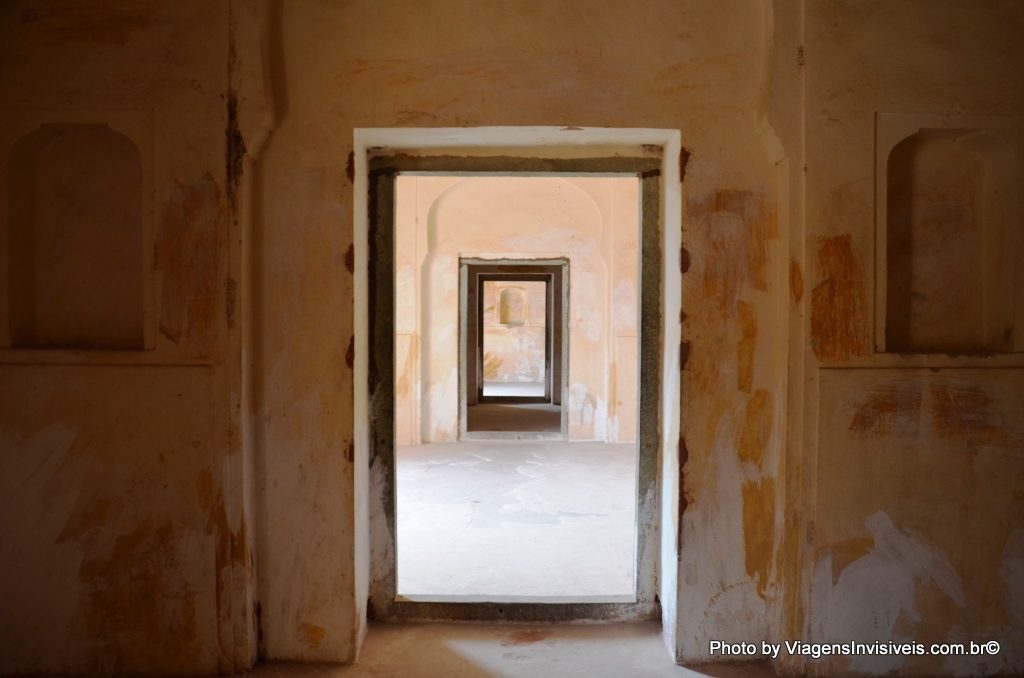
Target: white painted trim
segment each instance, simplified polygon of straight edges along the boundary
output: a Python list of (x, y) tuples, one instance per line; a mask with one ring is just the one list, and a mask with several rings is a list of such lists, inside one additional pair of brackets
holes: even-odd
[(555, 127), (513, 127), (496, 126), (490, 127), (455, 128), (358, 128), (354, 131), (356, 155), (365, 157), (365, 151), (373, 148), (388, 149), (416, 149), (457, 147), (474, 148), (498, 147), (591, 146), (635, 146), (651, 145), (664, 147), (667, 152), (674, 141), (678, 151), (679, 132), (675, 130), (640, 128), (577, 128)]
[(358, 657), (367, 629), (367, 611), (370, 577), (369, 484), (368, 395), (368, 330), (369, 326), (368, 303), (368, 181), (366, 145), (360, 141), (360, 132), (356, 129), (354, 143), (353, 207), (353, 248), (354, 260), (353, 341), (354, 353), (353, 376), (353, 469), (354, 586), (356, 618), (355, 623), (355, 646), (353, 656)]

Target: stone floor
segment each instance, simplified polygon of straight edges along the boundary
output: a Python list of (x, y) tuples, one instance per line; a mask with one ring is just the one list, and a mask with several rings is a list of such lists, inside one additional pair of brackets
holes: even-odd
[(416, 599), (527, 600), (627, 600), (632, 596), (636, 501), (636, 444), (522, 440), (518, 441), (468, 441), (399, 447), (397, 451), (398, 594)]
[(690, 669), (674, 665), (660, 635), (660, 626), (654, 623), (608, 625), (533, 625), (445, 624), (371, 625), (358, 662), (353, 665), (320, 665), (281, 663), (262, 663), (250, 674), (256, 678), (339, 678), (343, 677), (478, 678), (491, 677), (524, 678), (647, 678), (671, 677), (680, 678), (764, 678), (775, 674), (764, 664), (704, 665)]

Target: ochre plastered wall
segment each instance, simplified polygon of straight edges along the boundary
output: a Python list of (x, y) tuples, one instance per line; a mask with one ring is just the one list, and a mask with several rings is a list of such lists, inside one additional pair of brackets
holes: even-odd
[[(4, 463), (13, 473), (25, 454), (45, 458), (53, 440), (65, 441), (69, 458), (113, 458), (118, 471), (75, 486), (82, 506), (61, 503), (61, 491), (45, 484), (42, 502), (65, 510), (54, 522), (80, 526), (66, 571), (83, 552), (98, 563), (80, 568), (71, 589), (83, 605), (45, 607), (41, 625), (73, 629), (67, 636), (37, 632), (13, 615), (3, 617), (3, 631), (20, 640), (11, 669), (203, 671), (247, 665), (255, 645), (256, 616), (265, 657), (352, 660), (365, 623), (355, 568), (357, 543), (352, 430), (352, 177), (347, 174), (353, 129), (362, 126), (585, 125), (679, 129), (687, 149), (686, 180), (686, 322), (684, 441), (664, 453), (670, 475), (679, 450), (686, 452), (684, 529), (665, 527), (683, 543), (709, 546), (684, 549), (685, 578), (661, 582), (669, 640), (680, 617), (679, 656), (701, 657), (710, 635), (744, 637), (761, 622), (708, 624), (691, 613), (711, 606), (710, 619), (728, 619), (732, 609), (772, 605), (774, 585), (768, 565), (775, 519), (742, 509), (742, 478), (769, 489), (778, 464), (782, 364), (768, 358), (780, 342), (771, 319), (783, 288), (776, 174), (759, 121), (766, 61), (764, 8), (743, 2), (600, 7), (586, 3), (402, 4), (383, 15), (377, 3), (304, 2), (245, 5), (195, 2), (116, 5), (83, 0), (56, 7), (10, 2), (3, 7), (4, 106), (62, 111), (153, 110), (151, 175), (152, 249), (142, 253), (152, 286), (146, 306), (155, 348), (147, 353), (98, 357), (60, 354), (52, 367), (35, 355), (5, 354)], [(43, 573), (58, 547), (51, 534), (22, 532), (17, 572)], [(151, 579), (140, 591), (179, 591), (170, 607), (155, 605), (129, 623), (116, 605), (134, 597), (132, 566)], [(140, 648), (188, 635), (197, 639), (172, 656)], [(717, 463), (718, 454), (737, 461), (740, 433), (746, 429), (749, 471)], [(179, 414), (161, 405), (165, 387), (189, 402)], [(11, 498), (12, 515), (36, 515), (35, 503)], [(161, 411), (160, 426), (148, 424), (136, 408)], [(87, 395), (75, 406), (63, 394), (74, 387)], [(199, 428), (186, 445), (168, 434)], [(96, 579), (100, 562), (114, 569), (110, 581)], [(129, 502), (132, 488), (151, 486), (144, 499)], [(771, 507), (771, 490), (766, 488), (752, 503)], [(720, 590), (729, 591), (728, 606), (714, 609)], [(66, 636), (80, 651), (52, 645)]]
[[(788, 453), (795, 478), (787, 523), (798, 546), (785, 554), (792, 570), (786, 585), (794, 597), (785, 634), (815, 641), (905, 639), (929, 643), (993, 638), (1003, 645), (998, 657), (831, 658), (801, 667), (816, 674), (881, 673), (895, 669), (925, 675), (1015, 673), (1023, 670), (1021, 601), (1023, 440), (1020, 428), (1024, 390), (1020, 354), (914, 353), (915, 347), (897, 347), (904, 355), (876, 353), (879, 324), (886, 318), (874, 285), (879, 268), (893, 262), (877, 259), (878, 247), (875, 162), (876, 138), (886, 130), (875, 114), (921, 114), (921, 127), (970, 128), (999, 125), (1000, 144), (1021, 159), (1020, 134), (1004, 134), (1024, 112), (1024, 91), (1017, 85), (1024, 55), (1020, 41), (1024, 12), (1018, 3), (831, 2), (805, 4), (803, 51), (806, 234), (792, 260), (794, 304), (802, 331), (793, 340), (793, 369), (803, 373), (802, 395), (789, 403), (802, 411), (803, 428), (790, 431)], [(972, 212), (957, 190), (941, 195), (916, 195), (918, 218), (931, 219), (929, 238), (980, 238), (969, 224), (1001, 216)], [(962, 325), (981, 320), (956, 294), (936, 295), (922, 288), (914, 304), (932, 304), (928, 344), (945, 331), (950, 346), (985, 333)], [(908, 263), (921, 286), (956, 277), (956, 265), (927, 240), (935, 254)], [(950, 167), (948, 156), (941, 165), (930, 165), (918, 181), (973, 171), (971, 166)], [(970, 275), (988, 275), (993, 262), (1015, 254), (1003, 245), (984, 266), (964, 270), (964, 286), (971, 286)], [(1024, 226), (1018, 200), (1022, 183), (1018, 174), (1013, 190), (1016, 212), (1010, 221), (1017, 232)], [(1014, 305), (1018, 314), (1020, 299), (999, 291), (998, 302)], [(990, 172), (984, 181), (1002, 181)]]
[[(117, 281), (123, 300), (119, 318), (104, 310), (105, 294), (64, 295), (58, 349), (0, 349), (0, 563), (0, 672), (104, 672), (183, 673), (230, 671), (250, 665), (255, 655), (254, 619), (245, 619), (252, 569), (248, 519), (228, 501), (237, 489), (238, 442), (230, 407), (241, 386), (232, 380), (230, 338), (237, 329), (237, 278), (231, 275), (236, 186), (226, 150), (232, 124), (229, 116), (230, 7), (225, 3), (60, 3), (8, 2), (0, 10), (0, 117), (4, 125), (5, 187), (70, 186), (30, 214), (7, 207), (26, 196), (6, 196), (0, 227), (5, 235), (38, 219), (84, 239), (122, 218), (125, 239), (103, 254), (85, 248), (86, 261), (54, 257), (37, 265), (37, 275)], [(113, 136), (129, 148), (116, 161), (140, 174), (126, 182), (101, 155), (97, 171), (90, 173), (90, 153), (80, 153), (60, 170), (81, 172), (81, 187), (74, 188), (74, 177), (54, 174), (10, 177), (21, 169), (10, 161), (13, 144), (40, 129), (76, 134), (87, 128), (94, 143)], [(100, 339), (75, 329), (92, 312), (97, 320)], [(113, 331), (113, 345), (140, 350), (105, 350), (104, 329)], [(103, 153), (117, 145), (104, 140)]]
[[(772, 567), (775, 517), (756, 513), (744, 522), (741, 486), (746, 478), (763, 487), (756, 506), (771, 506), (782, 430), (784, 363), (771, 358), (784, 344), (775, 318), (785, 300), (782, 231), (777, 222), (777, 176), (758, 122), (766, 62), (763, 7), (742, 3), (645, 3), (639, 6), (578, 3), (404, 3), (383, 14), (375, 3), (289, 3), (280, 15), (281, 71), (272, 89), (285, 98), (281, 118), (261, 157), (263, 349), (259, 358), (267, 395), (259, 415), (265, 423), (265, 519), (258, 546), (264, 642), (268, 656), (341, 660), (352, 657), (359, 628), (353, 569), (354, 519), (349, 414), (352, 381), (345, 354), (352, 340), (350, 259), (352, 184), (345, 171), (354, 127), (404, 126), (564, 125), (679, 128), (687, 151), (685, 220), (689, 267), (683, 292), (690, 360), (683, 371), (687, 509), (682, 537), (686, 576), (680, 578), (677, 609), (674, 581), (664, 581), (666, 615), (684, 627), (675, 650), (683, 657), (704, 657), (709, 637), (761, 638), (775, 597)], [(740, 462), (737, 449), (745, 429), (751, 461)], [(754, 545), (749, 567), (743, 555), (748, 542)], [(691, 612), (711, 608), (706, 618)]]
[[(142, 162), (144, 352), (0, 351), (0, 563), (0, 671), (208, 672), (244, 668), (255, 660), (258, 637), (266, 658), (352, 661), (365, 628), (363, 585), (355, 565), (367, 549), (356, 514), (353, 402), (352, 137), (358, 127), (526, 125), (648, 127), (680, 130), (683, 146), (683, 311), (681, 359), (681, 439), (662, 455), (669, 510), (661, 527), (678, 545), (678, 568), (659, 573), (667, 641), (680, 660), (708, 659), (708, 640), (844, 639), (862, 633), (864, 619), (881, 619), (884, 633), (915, 639), (1000, 639), (1004, 649), (992, 671), (1021, 672), (1021, 405), (1020, 355), (900, 356), (876, 354), (875, 114), (879, 112), (1024, 116), (1022, 6), (1014, 2), (582, 2), (371, 2), (75, 2), (5, 2), (0, 7), (0, 111), (6, 130), (25, 123), (127, 125)], [(888, 667), (837, 659), (810, 666), (789, 658), (779, 668), (833, 675)], [(918, 660), (901, 667), (916, 672), (981, 672), (985, 667)], [(883, 569), (898, 583), (892, 597), (869, 594)]]
[(635, 441), (638, 237), (639, 233), (639, 183), (636, 179), (523, 177), (411, 177), (399, 177), (396, 204), (396, 322), (397, 438), (399, 444), (453, 441), (458, 439), (458, 388), (459, 258), (553, 259), (563, 257), (569, 261), (567, 415), (569, 440)]

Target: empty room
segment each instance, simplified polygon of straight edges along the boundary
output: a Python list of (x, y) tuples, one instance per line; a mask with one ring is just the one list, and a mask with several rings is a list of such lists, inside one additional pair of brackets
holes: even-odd
[(1024, 4), (1017, 0), (6, 0), (0, 3), (0, 675), (508, 676), (1005, 676), (1024, 675)]

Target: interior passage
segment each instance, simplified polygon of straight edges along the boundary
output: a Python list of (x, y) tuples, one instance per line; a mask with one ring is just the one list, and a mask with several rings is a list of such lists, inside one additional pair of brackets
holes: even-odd
[(542, 281), (516, 280), (487, 280), (482, 283), (482, 341), (483, 373), (482, 396), (545, 397), (547, 327), (547, 284)]

